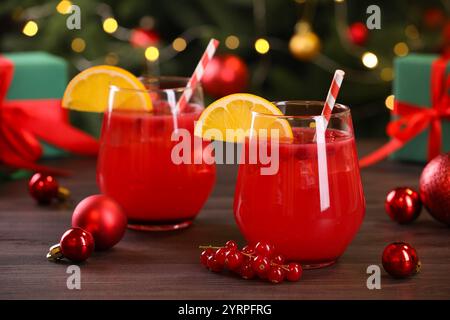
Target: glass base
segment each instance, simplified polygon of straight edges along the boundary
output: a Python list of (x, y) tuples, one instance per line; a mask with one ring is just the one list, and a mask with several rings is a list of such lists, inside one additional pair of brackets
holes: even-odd
[(336, 263), (337, 260), (333, 260), (324, 262), (316, 263), (304, 263), (306, 264), (301, 263), (303, 269), (306, 270), (316, 269), (328, 267)]
[(187, 219), (189, 220), (184, 220), (162, 221), (142, 221), (128, 220), (128, 228), (133, 230), (144, 231), (171, 231), (183, 229), (188, 227), (192, 225), (193, 219)]

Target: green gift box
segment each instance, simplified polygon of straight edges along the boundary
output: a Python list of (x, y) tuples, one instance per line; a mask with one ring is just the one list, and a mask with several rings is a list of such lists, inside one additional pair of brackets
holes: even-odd
[(12, 168), (25, 168), (35, 171), (45, 171), (57, 174), (63, 171), (53, 168), (40, 166), (35, 162), (41, 157), (49, 158), (65, 155), (67, 151), (85, 155), (95, 155), (98, 150), (98, 142), (84, 131), (76, 128), (70, 123), (68, 110), (61, 108), (61, 99), (66, 88), (68, 76), (67, 64), (64, 59), (44, 52), (21, 52), (21, 53), (0, 54), (0, 106), (1, 110), (0, 127), (0, 144), (2, 148), (0, 155), (0, 176), (11, 177), (13, 172)]
[[(14, 67), (14, 72), (12, 80), (7, 92), (6, 99), (11, 101), (15, 100), (34, 99), (58, 99), (62, 98), (68, 79), (68, 70), (66, 61), (63, 59), (45, 52), (21, 52), (17, 53), (11, 53), (3, 54), (4, 57), (13, 63)], [(42, 141), (43, 151), (43, 157), (57, 157), (66, 153), (62, 150), (54, 147)], [(55, 110), (62, 121), (68, 121), (67, 111), (63, 110)]]
[[(436, 101), (440, 102), (445, 101), (440, 97), (435, 97), (433, 91), (434, 80), (431, 78), (437, 76), (433, 70), (434, 65), (439, 57), (438, 55), (418, 54), (410, 54), (409, 56), (397, 58), (394, 62), (395, 79), (393, 85), (393, 91), (395, 98), (396, 104), (411, 106), (413, 108), (424, 108), (429, 109), (436, 108)], [(403, 147), (392, 154), (391, 158), (399, 160), (422, 162), (426, 162), (428, 158), (429, 141), (430, 127), (427, 128), (405, 144)], [(441, 152), (446, 152), (450, 151), (450, 122), (448, 116), (442, 116), (440, 119), (442, 129), (441, 134), (442, 143), (441, 146)], [(442, 95), (449, 95), (447, 84), (447, 76), (450, 71), (450, 63), (446, 63), (445, 74), (442, 78), (442, 83), (438, 83), (444, 87)], [(408, 116), (408, 114), (397, 115), (393, 113), (392, 120), (397, 120), (401, 117)], [(450, 105), (445, 105), (448, 111), (450, 109)], [(442, 112), (442, 104), (440, 109)]]

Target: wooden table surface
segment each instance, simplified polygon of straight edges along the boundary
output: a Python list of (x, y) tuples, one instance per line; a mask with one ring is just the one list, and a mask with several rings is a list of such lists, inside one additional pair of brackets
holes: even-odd
[[(385, 162), (361, 171), (367, 204), (366, 218), (358, 234), (346, 252), (334, 266), (318, 270), (305, 271), (302, 281), (277, 285), (255, 280), (246, 281), (229, 274), (218, 275), (205, 270), (199, 263), (198, 245), (212, 243), (220, 244), (229, 239), (243, 240), (234, 221), (232, 206), (236, 170), (235, 166), (218, 165), (218, 177), (215, 189), (192, 227), (181, 231), (161, 233), (150, 233), (127, 230), (125, 237), (117, 246), (106, 252), (96, 253), (86, 262), (81, 265), (81, 290), (67, 290), (67, 264), (48, 262), (45, 257), (49, 246), (57, 242), (63, 232), (70, 226), (72, 208), (41, 207), (36, 205), (27, 192), (27, 182), (23, 180), (0, 183), (0, 299), (232, 299), (450, 299), (450, 231), (448, 227), (436, 222), (424, 211), (414, 224), (406, 226), (397, 225), (389, 220), (383, 209), (385, 194), (392, 188), (403, 185), (417, 187), (422, 166), (418, 165)], [(366, 286), (367, 277), (366, 268), (373, 264), (381, 265), (380, 256), (386, 244), (397, 240), (409, 242), (416, 248), (422, 262), (422, 272), (414, 277), (404, 280), (392, 279), (382, 270), (381, 290), (368, 290)], [(60, 179), (60, 183), (72, 189), (74, 203), (98, 191), (95, 181), (95, 159), (57, 159), (48, 163), (73, 170), (77, 173), (73, 177)], [(363, 141), (358, 147), (360, 155), (376, 147), (379, 141)]]

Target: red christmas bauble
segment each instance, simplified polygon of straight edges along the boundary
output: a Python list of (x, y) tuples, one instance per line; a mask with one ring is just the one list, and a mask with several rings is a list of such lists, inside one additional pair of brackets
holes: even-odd
[(410, 244), (403, 242), (395, 242), (388, 245), (384, 250), (382, 256), (382, 264), (384, 269), (392, 276), (398, 278), (405, 278), (410, 276), (418, 272), (420, 268), (420, 264), (418, 256), (416, 251)]
[(156, 45), (160, 42), (160, 38), (159, 34), (152, 30), (150, 30), (142, 28), (136, 28), (131, 31), (131, 32), (129, 40), (130, 44), (134, 47), (144, 47), (144, 48), (152, 45)]
[(417, 192), (408, 187), (399, 187), (389, 192), (386, 197), (385, 204), (385, 210), (392, 220), (397, 222), (403, 224), (409, 223), (415, 220), (419, 215), (421, 211), (422, 207), (419, 195)]
[(446, 23), (443, 29), (443, 37), (444, 43), (450, 43), (450, 21)]
[(444, 23), (446, 18), (444, 11), (438, 8), (428, 8), (424, 13), (423, 19), (425, 26), (429, 28), (434, 29), (441, 27)]
[(123, 238), (127, 225), (127, 217), (119, 205), (112, 199), (103, 195), (94, 195), (86, 198), (77, 205), (72, 216), (72, 226), (81, 228), (91, 233), (95, 240), (95, 250), (105, 250), (111, 248)]
[(53, 199), (57, 197), (59, 185), (57, 181), (53, 176), (45, 174), (39, 173), (35, 173), (30, 179), (28, 184), (29, 192), (33, 198), (37, 200), (41, 204), (49, 204)]
[(361, 22), (358, 22), (351, 24), (348, 29), (348, 37), (351, 42), (356, 45), (362, 46), (363, 45), (367, 42), (369, 32), (365, 24)]
[(84, 261), (88, 259), (92, 253), (94, 249), (94, 239), (92, 235), (88, 232), (80, 228), (71, 228), (64, 233), (61, 238), (60, 243), (60, 248), (63, 256), (72, 261), (76, 262), (80, 262)]
[(202, 84), (205, 92), (214, 97), (217, 98), (234, 93), (245, 91), (247, 87), (249, 75), (247, 66), (242, 59), (235, 55), (228, 54), (226, 55), (220, 55), (216, 56), (211, 60), (206, 69), (202, 80)]
[(423, 170), (420, 179), (420, 194), (422, 202), (430, 214), (437, 220), (450, 226), (450, 153), (442, 154), (436, 157), (427, 164)]

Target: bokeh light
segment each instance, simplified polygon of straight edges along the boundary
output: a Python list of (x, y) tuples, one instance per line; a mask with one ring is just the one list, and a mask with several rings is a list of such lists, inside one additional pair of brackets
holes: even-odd
[(22, 31), (26, 36), (32, 37), (36, 35), (39, 29), (39, 28), (36, 22), (31, 20), (25, 24), (25, 25)]
[(145, 50), (145, 56), (147, 60), (152, 62), (156, 61), (159, 57), (159, 50), (157, 47), (151, 46)]
[(365, 52), (362, 56), (362, 62), (364, 66), (371, 69), (376, 67), (378, 64), (378, 59), (376, 55), (374, 53), (370, 52)]
[(116, 20), (114, 18), (110, 17), (103, 21), (103, 28), (105, 32), (110, 33), (114, 33), (118, 28), (118, 24)]
[(265, 54), (269, 51), (270, 47), (270, 46), (269, 42), (266, 39), (260, 38), (256, 40), (254, 46), (256, 51), (261, 54)]

